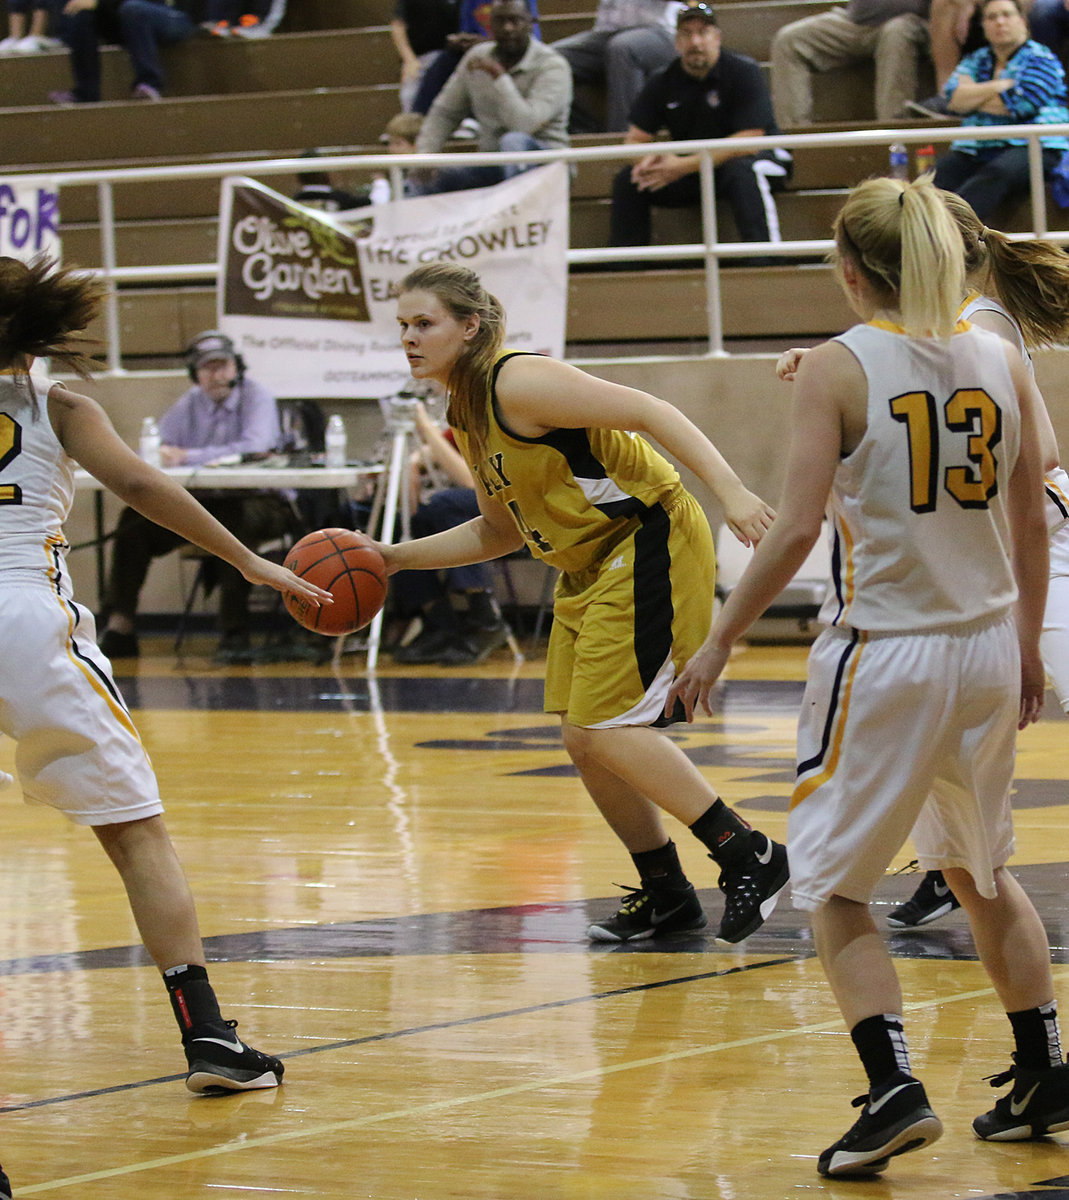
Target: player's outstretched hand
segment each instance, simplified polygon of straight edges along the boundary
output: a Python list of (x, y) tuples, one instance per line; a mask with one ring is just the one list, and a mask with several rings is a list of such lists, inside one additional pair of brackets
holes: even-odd
[(802, 359), (809, 351), (804, 348), (792, 348), (781, 353), (776, 364), (776, 374), (779, 379), (786, 382), (793, 382)]
[(1044, 668), (1038, 653), (1026, 654), (1022, 652), (1021, 665), (1021, 702), (1018, 729), (1022, 730), (1039, 719), (1044, 703), (1046, 678)]
[(726, 523), (733, 534), (741, 543), (747, 546), (756, 545), (766, 533), (775, 517), (775, 511), (756, 495), (742, 487), (736, 495), (731, 496), (724, 501)]
[(333, 600), (331, 593), (307, 581), (286, 568), (259, 556), (253, 556), (249, 565), (242, 569), (242, 573), (246, 580), (253, 584), (265, 585), (281, 592), (288, 592), (307, 599), (319, 605), (332, 604)]
[(683, 671), (675, 680), (668, 694), (664, 710), (666, 717), (670, 717), (676, 706), (677, 699), (683, 702), (687, 722), (693, 722), (696, 711), (703, 710), (707, 716), (712, 714), (709, 698), (711, 689), (723, 671), (731, 651), (720, 649), (708, 639), (686, 665)]

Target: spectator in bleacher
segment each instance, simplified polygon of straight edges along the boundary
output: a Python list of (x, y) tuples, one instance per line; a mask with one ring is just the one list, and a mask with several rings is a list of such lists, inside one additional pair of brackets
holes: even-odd
[[(724, 49), (713, 9), (703, 2), (679, 9), (675, 42), (678, 57), (651, 77), (634, 103), (625, 140), (630, 143), (651, 143), (659, 131), (666, 128), (671, 141), (763, 136), (778, 133), (769, 92), (757, 63), (751, 58)], [(696, 207), (700, 205), (699, 155), (653, 153), (617, 172), (613, 183), (610, 242), (614, 246), (649, 245), (651, 238), (651, 207)], [(781, 148), (767, 151), (721, 151), (713, 156), (715, 191), (728, 200), (742, 241), (780, 241), (778, 216), (773, 195), (788, 180), (792, 168), (791, 155)]]
[(159, 100), (165, 83), (158, 50), (162, 46), (184, 41), (194, 33), (197, 25), (191, 12), (197, 0), (67, 0), (60, 12), (58, 32), (69, 49), (73, 83), (72, 90), (51, 92), (48, 99), (59, 104), (94, 102), (101, 99), (100, 43), (118, 43), (127, 51), (134, 73), (131, 96), (136, 99)]
[(45, 4), (28, 0), (7, 0), (8, 22), (8, 36), (0, 41), (0, 55), (27, 54), (62, 48), (62, 42), (48, 36), (48, 26), (49, 10)]
[[(214, 330), (197, 335), (187, 351), (186, 360), (192, 384), (160, 419), (161, 455), (163, 467), (199, 467), (232, 455), (265, 456), (282, 442), (277, 401), (265, 386), (245, 375), (245, 365), (230, 338)], [(111, 567), (103, 602), (104, 629), (99, 643), (107, 657), (130, 657), (139, 654), (136, 619), (140, 593), (152, 560), (179, 548), (185, 539), (127, 508), (121, 513), (114, 536)], [(194, 493), (208, 511), (236, 536), (254, 546), (290, 531), (294, 519), (289, 499), (276, 491), (203, 490)], [(219, 619), (222, 635), (215, 658), (221, 663), (251, 661), (248, 603), (251, 585), (234, 567), (219, 564)]]
[[(930, 116), (945, 116), (949, 112), (943, 91), (951, 74), (963, 57), (985, 44), (980, 17), (980, 0), (932, 0), (930, 16), (932, 55), (938, 95), (915, 107)], [(1069, 0), (1036, 0), (1024, 9), (1032, 39), (1047, 47), (1065, 63), (1064, 53), (1069, 35)]]
[[(428, 112), (432, 103), (454, 71), (466, 52), (474, 46), (489, 40), (491, 36), (489, 20), (491, 4), (488, 0), (459, 0), (459, 27), (453, 32), (449, 33), (437, 51), (430, 54), (412, 95), (410, 110), (424, 115)], [(536, 0), (527, 0), (533, 21), (531, 37), (541, 40)], [(472, 121), (470, 128), (465, 126), (457, 136), (475, 136), (477, 131)], [(399, 4), (411, 3), (411, 0), (399, 0)]]
[[(532, 37), (533, 20), (526, 0), (492, 0), (489, 16), (493, 40), (476, 45), (468, 51), (425, 117), (416, 142), (418, 153), (438, 153), (462, 120), (472, 118), (479, 124), (478, 149), (486, 151), (520, 151), (563, 147), (568, 144), (567, 123), (572, 94), (571, 71), (562, 56)], [(443, 192), (490, 185), (521, 172), (523, 165), (513, 164), (502, 166), (460, 167), (440, 170), (413, 182), (416, 192)]]
[[(390, 154), (415, 154), (419, 135), (424, 119), (422, 115), (416, 112), (404, 112), (396, 114), (388, 121), (380, 138)], [(384, 200), (392, 199), (392, 181), (387, 173), (376, 174), (376, 181), (381, 180), (384, 185), (384, 190), (380, 187), (380, 194)], [(406, 196), (418, 194), (414, 183), (405, 176), (402, 180), (402, 195)], [(380, 202), (372, 196), (372, 203)], [(373, 190), (377, 184), (373, 183)]]
[[(963, 57), (986, 45), (980, 13), (981, 0), (931, 0), (929, 23), (931, 50), (937, 93), (921, 102), (908, 104), (911, 113), (940, 120), (951, 115), (944, 91), (947, 82)], [(1065, 52), (1069, 35), (1069, 0), (1037, 0), (1030, 6), (1024, 6), (1031, 38), (1047, 47), (1066, 65)]]
[(786, 24), (774, 35), (771, 52), (771, 84), (776, 117), (782, 127), (798, 127), (813, 124), (813, 76), (860, 61), (873, 60), (875, 65), (875, 116), (878, 121), (890, 124), (907, 114), (907, 104), (917, 98), (920, 63), (927, 58), (929, 47), (928, 17), (929, 0), (851, 0), (843, 7)]
[(600, 120), (580, 94), (574, 98), (569, 127), (572, 133), (621, 132), (627, 130), (632, 105), (648, 78), (656, 71), (668, 65), (675, 55), (674, 42), (675, 17), (680, 5), (672, 0), (598, 0), (593, 29), (551, 43), (569, 61), (575, 86), (605, 85), (605, 120)]
[(416, 146), (423, 122), (423, 115), (412, 112), (404, 112), (396, 114), (388, 121), (379, 140), (386, 145), (388, 152), (392, 154), (412, 154), (416, 152)]
[[(951, 112), (962, 117), (962, 128), (1004, 125), (1069, 123), (1065, 70), (1049, 48), (1028, 37), (1028, 24), (1019, 0), (982, 0), (981, 15), (987, 45), (966, 56), (951, 75), (944, 92)], [(966, 198), (982, 221), (989, 221), (1003, 202), (1029, 191), (1028, 145), (1024, 139), (972, 140), (965, 138), (953, 141), (948, 152), (936, 160), (935, 185)], [(1069, 145), (1065, 136), (1041, 138), (1044, 177), (1050, 177)]]

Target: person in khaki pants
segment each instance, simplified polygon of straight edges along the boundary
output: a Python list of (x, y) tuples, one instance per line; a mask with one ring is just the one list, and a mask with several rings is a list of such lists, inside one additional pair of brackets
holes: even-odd
[(773, 40), (771, 55), (771, 78), (773, 102), (777, 122), (782, 128), (812, 125), (812, 75), (868, 59), (875, 60), (875, 119), (890, 122), (905, 115), (907, 103), (917, 97), (919, 64), (929, 54), (928, 12), (930, 0), (851, 0), (843, 7), (793, 22), (780, 29)]

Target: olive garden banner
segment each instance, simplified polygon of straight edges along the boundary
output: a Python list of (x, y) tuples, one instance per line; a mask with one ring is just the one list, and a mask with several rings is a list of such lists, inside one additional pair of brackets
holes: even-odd
[(395, 303), (399, 281), (418, 264), (446, 260), (468, 265), (503, 303), (508, 314), (508, 347), (562, 356), (566, 313), (568, 222), (567, 166), (554, 162), (492, 187), (406, 199), (351, 211), (352, 223), (303, 207), (249, 178), (223, 179), (221, 200), (218, 291), (220, 328), (232, 337), (255, 375), (267, 383), (277, 395), (292, 398), (389, 397), (403, 389), (410, 376), (398, 340)]

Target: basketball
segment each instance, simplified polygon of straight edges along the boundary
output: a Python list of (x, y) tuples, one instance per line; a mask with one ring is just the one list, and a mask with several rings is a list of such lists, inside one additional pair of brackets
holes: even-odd
[(284, 603), (291, 616), (306, 629), (330, 636), (341, 636), (356, 631), (369, 623), (382, 608), (386, 597), (386, 574), (383, 559), (364, 533), (341, 528), (327, 528), (304, 535), (288, 552), (284, 566), (306, 580), (332, 593), (335, 603), (321, 607), (292, 593), (284, 593)]

